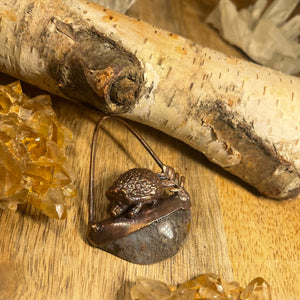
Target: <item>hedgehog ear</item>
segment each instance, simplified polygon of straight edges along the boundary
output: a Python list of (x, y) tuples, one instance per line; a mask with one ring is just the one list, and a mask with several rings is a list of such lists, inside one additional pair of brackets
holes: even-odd
[(116, 189), (116, 194), (119, 201), (123, 201), (121, 200), (126, 198), (126, 190), (124, 189), (118, 189), (117, 191)]
[(126, 190), (124, 189), (120, 189), (119, 192), (125, 195), (126, 195)]

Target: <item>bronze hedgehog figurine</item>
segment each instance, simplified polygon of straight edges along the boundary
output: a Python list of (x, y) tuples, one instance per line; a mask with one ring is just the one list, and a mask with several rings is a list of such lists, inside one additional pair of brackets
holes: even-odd
[(111, 213), (115, 217), (120, 215), (127, 210), (129, 217), (132, 217), (138, 213), (146, 205), (157, 204), (157, 201), (161, 198), (163, 191), (163, 186), (158, 174), (157, 174), (150, 170), (145, 168), (135, 168), (127, 171), (119, 176), (119, 177), (106, 192), (106, 197), (110, 200), (112, 204)]

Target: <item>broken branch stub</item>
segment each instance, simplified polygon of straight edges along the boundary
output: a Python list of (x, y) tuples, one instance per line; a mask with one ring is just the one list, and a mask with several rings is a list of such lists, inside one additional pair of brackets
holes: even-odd
[(179, 36), (159, 29), (146, 23), (115, 13), (88, 1), (54, 0), (23, 0), (13, 2), (6, 0), (0, 2), (1, 24), (0, 41), (0, 70), (63, 97), (89, 104), (106, 112), (115, 113), (158, 129), (184, 142), (205, 154), (209, 159), (253, 186), (265, 196), (278, 199), (293, 197), (299, 193), (300, 187), (300, 116), (300, 79), (208, 49)]

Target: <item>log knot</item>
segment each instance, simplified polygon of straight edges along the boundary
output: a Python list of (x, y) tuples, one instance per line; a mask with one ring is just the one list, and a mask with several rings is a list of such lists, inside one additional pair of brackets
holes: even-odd
[(144, 73), (138, 60), (135, 55), (129, 52), (120, 45), (103, 34), (101, 34), (94, 28), (87, 28), (76, 31), (70, 24), (65, 24), (61, 21), (51, 19), (56, 26), (56, 31), (49, 37), (49, 41), (55, 38), (56, 41), (58, 37), (61, 39), (61, 50), (54, 58), (49, 65), (49, 71), (53, 77), (58, 79), (57, 84), (64, 95), (74, 100), (87, 102), (95, 108), (107, 113), (121, 113), (130, 111), (139, 98), (144, 85)]

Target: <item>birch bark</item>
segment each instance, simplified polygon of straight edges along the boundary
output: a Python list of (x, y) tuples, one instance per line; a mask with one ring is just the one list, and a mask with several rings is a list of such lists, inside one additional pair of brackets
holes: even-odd
[(89, 104), (105, 112), (112, 113), (149, 125), (179, 139), (205, 154), (209, 159), (253, 186), (265, 196), (278, 199), (294, 197), (299, 193), (300, 187), (300, 129), (300, 78), (291, 76), (211, 50), (196, 44), (191, 41), (138, 20), (115, 13), (88, 1), (56, 0), (26, 0), (18, 1), (2, 0), (0, 4), (0, 70), (60, 96), (73, 100)]

